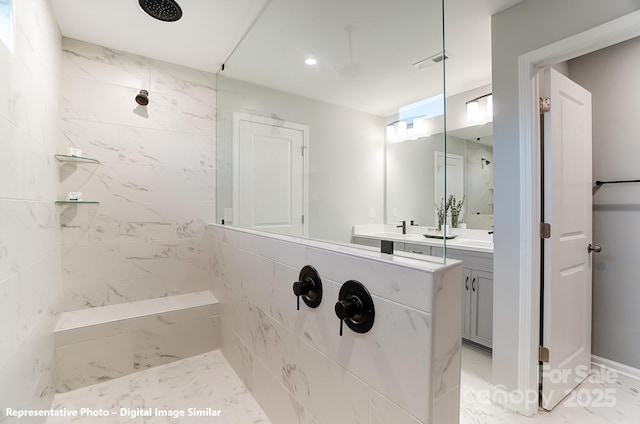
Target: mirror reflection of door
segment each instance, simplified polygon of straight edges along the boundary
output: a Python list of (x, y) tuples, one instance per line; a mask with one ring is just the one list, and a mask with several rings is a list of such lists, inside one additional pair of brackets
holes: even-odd
[[(454, 196), (457, 201), (462, 200), (464, 196), (464, 157), (456, 154), (446, 154), (446, 162), (444, 152), (435, 152), (435, 193), (436, 205), (440, 205), (441, 201), (446, 204), (447, 200), (450, 196)], [(446, 165), (446, 197), (444, 191), (445, 173), (445, 163)], [(435, 225), (438, 225), (436, 212), (436, 220)]]

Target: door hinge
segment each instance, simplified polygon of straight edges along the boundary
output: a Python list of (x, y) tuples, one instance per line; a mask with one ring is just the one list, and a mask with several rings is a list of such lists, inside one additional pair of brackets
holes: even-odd
[(305, 222), (305, 217), (306, 216), (302, 215), (302, 224), (306, 223)]
[(540, 237), (544, 239), (547, 239), (551, 237), (551, 225), (548, 223), (541, 223), (540, 228)]
[(549, 112), (551, 107), (551, 99), (549, 98), (544, 98), (540, 97), (539, 104), (540, 114), (543, 114)]
[(549, 349), (543, 346), (539, 346), (539, 362), (548, 363), (549, 361)]

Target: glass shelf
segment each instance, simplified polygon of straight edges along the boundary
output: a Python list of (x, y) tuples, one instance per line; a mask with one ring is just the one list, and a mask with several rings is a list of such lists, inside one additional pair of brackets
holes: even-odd
[(71, 200), (59, 200), (55, 201), (55, 204), (97, 204), (101, 203), (99, 201), (95, 201)]
[(54, 156), (58, 161), (63, 162), (78, 162), (91, 163), (100, 164), (99, 160), (87, 157), (75, 156), (59, 154), (55, 154)]

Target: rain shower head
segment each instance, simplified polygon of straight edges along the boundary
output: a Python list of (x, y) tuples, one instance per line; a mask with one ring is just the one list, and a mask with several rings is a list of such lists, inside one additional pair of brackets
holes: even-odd
[(139, 94), (136, 95), (135, 100), (140, 106), (147, 106), (149, 103), (149, 98), (148, 96), (149, 94), (147, 90), (141, 89), (139, 93)]
[(156, 19), (166, 22), (173, 22), (179, 20), (182, 16), (182, 9), (175, 0), (139, 0), (139, 5), (144, 12)]

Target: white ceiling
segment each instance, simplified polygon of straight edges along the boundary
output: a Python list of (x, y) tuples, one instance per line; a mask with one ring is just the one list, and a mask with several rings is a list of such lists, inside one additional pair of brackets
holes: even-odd
[[(320, 1), (272, 0), (256, 23), (227, 63), (222, 75), (383, 116), (392, 115), (401, 106), (442, 93), (443, 77), (442, 66), (433, 66), (424, 70), (417, 70), (412, 64), (442, 51), (442, 9), (440, 0), (326, 0)], [(448, 96), (491, 83), (491, 15), (515, 4), (521, 0), (445, 0), (445, 34), (446, 49), (452, 55), (446, 62), (446, 87)], [(307, 54), (316, 57), (319, 62), (313, 69), (302, 62)]]
[(176, 22), (162, 22), (151, 17), (140, 9), (138, 0), (49, 0), (63, 36), (81, 40), (107, 47), (215, 73), (237, 45), (266, 4), (269, 0), (177, 0), (183, 11), (183, 18)]
[[(411, 64), (442, 51), (441, 0), (177, 0), (183, 11), (183, 19), (170, 23), (155, 20), (139, 9), (138, 0), (50, 0), (63, 36), (215, 73), (233, 51), (222, 75), (383, 116), (397, 112), (398, 107), (442, 92), (442, 66), (435, 66), (419, 71)], [(446, 65), (447, 95), (453, 95), (491, 82), (490, 16), (522, 0), (445, 0), (446, 50), (452, 54)], [(302, 63), (309, 54), (319, 59), (318, 65), (312, 68)]]

